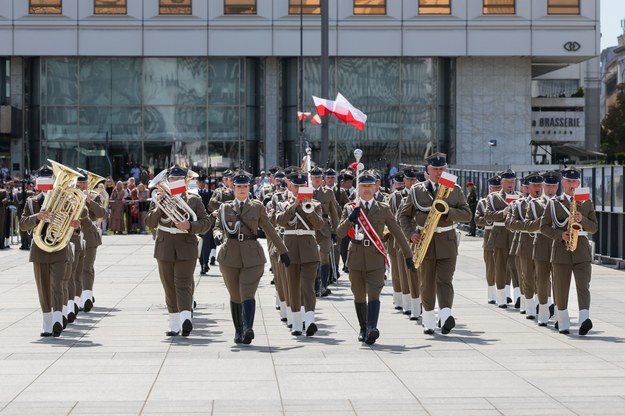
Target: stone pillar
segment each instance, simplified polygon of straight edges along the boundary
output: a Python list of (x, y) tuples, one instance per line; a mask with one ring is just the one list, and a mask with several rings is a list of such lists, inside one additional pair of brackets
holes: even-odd
[(265, 152), (265, 168), (267, 169), (280, 163), (279, 152), (279, 134), (280, 130), (279, 126), (280, 118), (280, 84), (279, 80), (280, 72), (280, 62), (278, 57), (267, 57), (265, 60), (265, 116)]
[[(24, 145), (23, 134), (24, 130), (23, 107), (23, 59), (20, 57), (11, 57), (10, 82), (11, 93), (10, 104), (12, 108), (12, 112), (17, 112), (11, 117), (18, 122), (18, 126), (14, 126), (11, 141), (11, 158), (9, 167), (11, 171), (11, 176), (18, 176), (22, 177), (26, 167), (24, 164)], [(21, 117), (16, 116), (21, 113)]]
[(585, 131), (586, 135), (585, 144), (585, 149), (593, 151), (600, 151), (600, 145), (601, 141), (600, 134), (600, 112), (601, 80), (599, 62), (599, 58), (594, 58), (585, 62), (586, 68), (586, 77), (584, 81), (585, 89)]

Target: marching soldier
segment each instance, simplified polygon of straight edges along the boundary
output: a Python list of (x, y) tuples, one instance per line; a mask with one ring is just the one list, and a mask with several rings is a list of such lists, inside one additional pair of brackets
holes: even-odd
[(346, 237), (350, 239), (348, 260), (349, 276), (357, 316), (360, 328), (358, 340), (372, 346), (379, 337), (380, 333), (377, 327), (380, 307), (380, 294), (384, 285), (385, 267), (387, 263), (387, 254), (381, 239), (385, 226), (393, 236), (397, 245), (403, 254), (404, 262), (408, 268), (414, 269), (414, 264), (410, 247), (388, 205), (374, 199), (375, 187), (375, 177), (371, 172), (363, 171), (358, 180), (358, 198), (352, 203), (345, 205), (337, 232), (340, 237)]
[[(200, 266), (200, 274), (205, 275), (210, 270), (209, 263), (211, 257), (211, 253), (214, 248), (213, 232), (212, 228), (201, 236), (202, 242), (199, 258)], [(207, 179), (207, 175), (201, 175), (197, 177), (198, 190), (198, 194), (200, 197), (204, 206), (209, 214), (209, 205), (212, 194), (206, 183)]]
[[(337, 173), (333, 168), (329, 168), (324, 171), (324, 183), (326, 187), (333, 192), (336, 203), (335, 209), (337, 213), (341, 213), (341, 202), (347, 203), (349, 199), (342, 189), (336, 185)], [(333, 274), (330, 280), (333, 283), (337, 281), (339, 276), (340, 245), (341, 241), (337, 237), (337, 241), (334, 241), (332, 245), (333, 249), (334, 267)]]
[[(271, 264), (271, 269), (274, 275), (273, 282), (275, 286), (277, 295), (279, 313), (282, 322), (291, 323), (291, 318), (288, 300), (288, 291), (286, 273), (286, 269), (283, 263), (279, 261), (279, 252), (274, 244), (269, 239), (268, 244), (268, 248)], [(278, 207), (287, 199), (287, 187), (283, 172), (276, 172), (275, 176), (277, 180), (275, 191), (271, 195), (271, 199), (267, 202), (266, 207), (269, 220), (278, 231), (278, 235), (282, 238), (281, 234), (283, 229), (277, 225), (276, 216)]]
[[(488, 202), (484, 218), (493, 225), (487, 244), (494, 249), (495, 276), (497, 291), (497, 303), (500, 308), (507, 308), (510, 291), (509, 289), (511, 280), (516, 281), (516, 266), (514, 262), (514, 256), (509, 255), (513, 237), (513, 233), (505, 228), (505, 219), (510, 209), (507, 200), (507, 195), (520, 195), (515, 191), (516, 177), (516, 173), (509, 169), (500, 174), (502, 189), (499, 193), (491, 193), (488, 197)], [(515, 302), (515, 307), (520, 307), (520, 289), (515, 287), (515, 298), (519, 302)]]
[(81, 290), (80, 295), (75, 296), (74, 303), (78, 302), (77, 309), (81, 307), (86, 312), (90, 312), (95, 301), (93, 294), (93, 290), (95, 275), (94, 265), (97, 253), (97, 249), (102, 243), (101, 235), (97, 225), (97, 220), (106, 217), (106, 211), (103, 207), (101, 197), (99, 193), (88, 189), (88, 173), (79, 169), (78, 171), (84, 174), (77, 179), (77, 187), (86, 194), (86, 207), (88, 212), (87, 221), (82, 221), (82, 233), (85, 247), (81, 275), (77, 281), (77, 289), (76, 293)]
[[(290, 176), (289, 190), (293, 195), (292, 200), (285, 203), (280, 212), (276, 214), (277, 224), (284, 228), (284, 243), (289, 249), (290, 264), (286, 268), (289, 301), (292, 313), (292, 326), (291, 335), (298, 336), (302, 334), (302, 322), (305, 322), (306, 336), (313, 336), (318, 330), (315, 320), (315, 309), (316, 303), (315, 282), (320, 261), (320, 257), (315, 236), (317, 231), (324, 227), (321, 204), (315, 201), (299, 196), (299, 188), (307, 184), (307, 177), (300, 173)], [(301, 316), (302, 301), (303, 299), (304, 315), (303, 321)]]
[[(447, 213), (441, 216), (420, 268), (421, 284), (421, 298), (423, 309), (423, 316), (422, 320), (425, 334), (433, 334), (436, 324), (434, 308), (437, 298), (439, 306), (439, 319), (442, 334), (448, 334), (455, 326), (455, 320), (452, 314), (454, 291), (452, 282), (458, 253), (457, 235), (455, 230), (454, 223), (470, 221), (471, 212), (461, 188), (455, 185), (445, 200), (449, 208)], [(405, 233), (414, 244), (418, 244), (421, 238), (420, 232), (425, 223), (437, 194), (441, 177), (447, 169), (447, 162), (446, 155), (442, 153), (435, 153), (427, 159), (427, 169), (430, 179), (423, 184), (412, 188), (399, 214), (399, 221)]]
[[(560, 197), (551, 199), (546, 208), (540, 224), (540, 231), (553, 240), (551, 260), (553, 271), (554, 291), (558, 317), (558, 329), (561, 334), (569, 334), (570, 324), (568, 309), (568, 303), (571, 274), (574, 274), (576, 284), (579, 309), (579, 335), (585, 335), (594, 327), (589, 316), (590, 300), (591, 260), (591, 251), (588, 235), (597, 232), (597, 220), (593, 204), (588, 198), (587, 187), (584, 195), (576, 192), (581, 183), (581, 172), (573, 167), (562, 171), (561, 182), (563, 193)], [(576, 246), (571, 244), (572, 232), (578, 232), (578, 238)], [(572, 231), (573, 226), (571, 222), (581, 227), (578, 231)]]
[[(495, 282), (494, 261), (494, 247), (488, 244), (491, 231), (493, 228), (493, 224), (485, 220), (484, 216), (485, 214), (488, 201), (488, 196), (479, 200), (475, 212), (475, 222), (478, 227), (484, 227), (483, 242), (483, 257), (485, 262), (486, 278), (488, 290), (487, 294), (488, 304), (497, 304), (497, 295)], [(489, 189), (489, 194), (501, 191), (501, 180), (499, 176), (495, 176), (488, 179)]]
[(533, 257), (536, 280), (536, 292), (538, 299), (538, 326), (547, 326), (549, 319), (555, 316), (555, 308), (551, 296), (551, 264), (552, 240), (540, 232), (540, 223), (546, 207), (550, 200), (556, 197), (561, 175), (560, 172), (550, 171), (540, 174), (544, 178), (543, 193), (541, 196), (532, 199), (528, 208), (526, 218), (528, 223), (526, 228), (530, 233), (534, 233), (532, 259)]
[[(21, 219), (28, 197), (33, 195), (30, 182), (24, 179), (22, 182), (22, 186), (20, 191), (17, 195), (18, 208), (17, 213), (17, 217)], [(20, 230), (20, 239), (21, 243), (20, 250), (30, 250), (31, 241), (31, 237), (29, 233)]]
[[(404, 269), (402, 266), (400, 273), (399, 255), (395, 247), (394, 237), (389, 232), (386, 237), (387, 248), (388, 252), (391, 269), (391, 280), (393, 288), (393, 302), (395, 310), (403, 310), (404, 306), (403, 299), (401, 272), (402, 274)], [(403, 172), (398, 172), (391, 177), (393, 190), (387, 198), (387, 203), (394, 217), (395, 217), (401, 202), (406, 193), (405, 189)]]
[[(67, 264), (72, 256), (69, 244), (57, 251), (53, 252), (44, 251), (36, 244), (31, 244), (29, 261), (33, 263), (35, 279), (39, 296), (39, 300), (43, 315), (42, 337), (59, 337), (63, 329), (63, 308), (65, 304), (65, 298), (63, 288), (63, 281), (65, 277)], [(37, 226), (39, 222), (49, 220), (49, 211), (41, 209), (48, 190), (52, 190), (53, 172), (51, 168), (44, 165), (37, 172), (37, 189), (41, 190), (41, 193), (28, 199), (22, 216), (20, 220), (20, 230), (30, 232)], [(74, 229), (80, 228), (80, 220), (73, 220), (70, 225)]]
[(267, 237), (276, 248), (281, 262), (288, 266), (289, 260), (286, 247), (269, 221), (264, 207), (261, 202), (250, 198), (251, 175), (241, 171), (234, 175), (233, 180), (235, 199), (221, 205), (214, 229), (214, 236), (216, 244), (225, 243), (218, 256), (219, 267), (230, 296), (230, 308), (235, 330), (234, 343), (250, 344), (254, 337), (253, 325), (255, 314), (255, 297), (258, 285), (263, 274), (266, 258), (260, 245), (257, 240), (257, 230), (260, 225)]
[[(184, 204), (179, 203), (175, 210), (185, 213), (190, 218), (181, 221), (169, 217), (170, 212), (164, 212), (153, 200), (146, 218), (146, 225), (153, 229), (157, 228), (154, 256), (157, 260), (161, 282), (165, 292), (165, 298), (169, 315), (169, 328), (165, 335), (170, 336), (182, 335), (187, 337), (193, 329), (192, 316), (194, 281), (193, 277), (198, 249), (198, 240), (195, 235), (204, 233), (211, 227), (211, 217), (208, 216), (199, 196), (185, 192), (186, 186), (185, 181), (187, 174), (187, 170), (175, 165), (167, 173), (168, 184), (172, 193), (180, 197)], [(159, 200), (164, 197), (176, 199), (175, 195), (168, 195), (164, 192), (157, 196)]]

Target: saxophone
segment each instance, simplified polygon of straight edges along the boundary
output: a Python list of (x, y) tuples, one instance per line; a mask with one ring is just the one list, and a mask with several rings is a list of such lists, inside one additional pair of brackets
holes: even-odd
[(566, 250), (570, 252), (574, 252), (577, 247), (579, 232), (582, 228), (581, 224), (574, 221), (574, 217), (577, 210), (577, 204), (574, 196), (571, 201), (570, 208), (570, 213), (568, 221), (568, 225), (567, 230), (569, 234), (569, 239), (566, 243)]
[(55, 180), (53, 188), (47, 195), (42, 205), (41, 210), (47, 210), (49, 214), (47, 221), (40, 221), (33, 233), (33, 241), (40, 249), (46, 252), (51, 253), (59, 251), (66, 247), (70, 240), (74, 231), (70, 225), (70, 221), (79, 219), (82, 212), (85, 206), (86, 197), (81, 191), (75, 188), (70, 188), (70, 186), (81, 174), (57, 162), (48, 159), (52, 166), (54, 172)]
[(448, 213), (449, 207), (445, 200), (450, 194), (453, 188), (441, 184), (433, 202), (421, 232), (421, 238), (414, 248), (413, 259), (416, 268), (419, 268), (422, 263), (437, 227), (441, 216)]

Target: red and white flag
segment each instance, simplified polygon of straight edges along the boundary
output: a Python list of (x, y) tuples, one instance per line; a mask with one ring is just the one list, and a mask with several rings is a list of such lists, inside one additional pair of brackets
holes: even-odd
[(505, 202), (509, 204), (514, 201), (518, 200), (519, 199), (519, 195), (517, 194), (506, 194)]
[(361, 111), (352, 105), (342, 94), (338, 93), (335, 102), (335, 115), (340, 119), (346, 123), (351, 125), (362, 131), (367, 120), (367, 116)]
[(36, 179), (36, 189), (42, 191), (50, 191), (53, 189), (54, 179), (50, 177), (42, 177)]
[(305, 198), (312, 201), (314, 188), (310, 186), (301, 186), (298, 188), (298, 192), (297, 199), (301, 200)]
[(321, 98), (314, 96), (312, 96), (318, 115), (323, 116), (334, 113), (335, 103), (334, 101)]
[(168, 185), (172, 195), (183, 194), (186, 190), (186, 184), (184, 179), (176, 181), (170, 182), (169, 181)]
[(309, 121), (313, 124), (319, 125), (323, 122), (322, 121), (320, 117), (319, 114), (314, 115)]
[(574, 194), (575, 201), (586, 201), (590, 199), (590, 191), (588, 187), (585, 187), (581, 188), (577, 188), (575, 191), (575, 196)]
[(305, 112), (297, 111), (298, 121), (301, 121), (306, 119), (311, 116), (311, 113), (309, 112)]
[(444, 171), (439, 179), (439, 184), (450, 188), (454, 188), (454, 187), (457, 182), (457, 176), (454, 175)]

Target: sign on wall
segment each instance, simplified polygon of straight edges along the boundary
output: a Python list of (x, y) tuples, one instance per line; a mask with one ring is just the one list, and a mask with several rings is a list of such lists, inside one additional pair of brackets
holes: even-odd
[(532, 139), (536, 141), (567, 142), (583, 142), (585, 139), (585, 113), (577, 111), (563, 111), (559, 112), (553, 111), (543, 112), (532, 112)]

